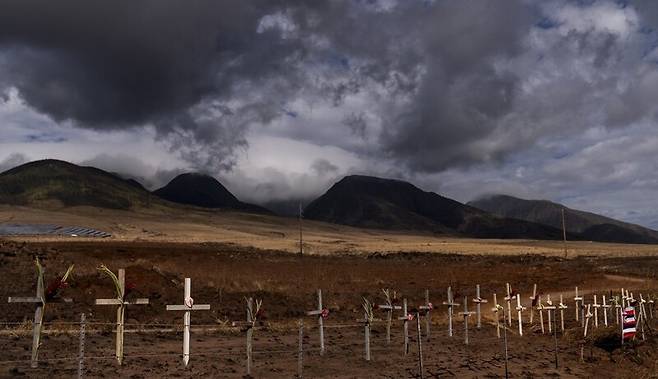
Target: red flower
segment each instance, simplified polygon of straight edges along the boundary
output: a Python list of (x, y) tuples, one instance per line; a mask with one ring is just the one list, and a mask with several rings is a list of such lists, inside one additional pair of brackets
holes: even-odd
[(323, 319), (327, 319), (329, 315), (330, 312), (329, 309), (325, 308), (323, 310), (322, 308), (321, 316)]
[(48, 286), (45, 292), (45, 293), (46, 300), (51, 300), (57, 296), (58, 296), (61, 291), (62, 290), (68, 286), (68, 283), (60, 281), (61, 280), (53, 280)]
[(124, 293), (124, 298), (126, 297), (136, 289), (137, 289), (137, 285), (135, 283), (131, 282), (127, 282), (125, 286)]

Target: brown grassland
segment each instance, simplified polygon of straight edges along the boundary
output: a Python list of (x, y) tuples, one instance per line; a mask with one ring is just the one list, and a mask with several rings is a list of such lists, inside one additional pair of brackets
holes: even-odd
[[(402, 354), (402, 321), (394, 322), (392, 345), (386, 345), (383, 322), (374, 323), (372, 339), (373, 361), (363, 360), (363, 329), (355, 320), (362, 317), (362, 296), (381, 304), (383, 287), (393, 289), (409, 300), (410, 307), (421, 305), (426, 288), (434, 305), (431, 340), (423, 340), (425, 377), (504, 377), (503, 344), (496, 336), (491, 304), (494, 291), (501, 303), (506, 281), (519, 291), (527, 308), (534, 282), (544, 296), (550, 293), (555, 301), (562, 293), (567, 301), (565, 334), (558, 334), (558, 369), (554, 365), (555, 348), (552, 336), (541, 334), (536, 315), (534, 325), (528, 323), (529, 310), (524, 312), (524, 337), (518, 336), (514, 323), (508, 332), (511, 377), (656, 377), (658, 370), (658, 340), (652, 330), (658, 323), (653, 321), (646, 328), (646, 341), (637, 341), (620, 350), (613, 316), (609, 329), (600, 325), (585, 341), (574, 317), (573, 291), (577, 285), (590, 304), (594, 295), (617, 294), (622, 287), (644, 294), (658, 294), (658, 246), (569, 242), (566, 260), (562, 241), (464, 239), (450, 236), (359, 229), (304, 220), (304, 256), (298, 256), (299, 223), (294, 219), (226, 212), (209, 212), (191, 208), (129, 212), (80, 207), (46, 211), (27, 208), (0, 207), (0, 222), (39, 223), (86, 226), (110, 232), (114, 237), (100, 240), (69, 237), (13, 237), (0, 240), (0, 297), (33, 295), (35, 284), (34, 256), (41, 257), (48, 281), (74, 263), (77, 267), (65, 293), (76, 301), (72, 304), (48, 304), (45, 315), (46, 326), (37, 370), (29, 367), (32, 306), (0, 303), (1, 343), (4, 348), (0, 356), (0, 377), (67, 377), (76, 376), (78, 347), (76, 322), (83, 311), (89, 320), (85, 364), (88, 377), (243, 377), (245, 373), (244, 331), (231, 323), (244, 320), (244, 296), (263, 299), (264, 316), (254, 333), (254, 377), (294, 377), (297, 372), (297, 320), (305, 319), (304, 376), (313, 377), (363, 378), (368, 377), (419, 377), (414, 321), (409, 355)], [(128, 282), (136, 284), (135, 295), (151, 298), (151, 305), (127, 308), (126, 361), (121, 367), (112, 359), (114, 307), (93, 305), (96, 297), (112, 297), (112, 283), (95, 269), (102, 263), (114, 270), (125, 268)], [(165, 311), (165, 305), (182, 303), (182, 279), (191, 276), (195, 303), (211, 303), (211, 311), (193, 313), (192, 354), (190, 366), (185, 370), (180, 361), (180, 313)], [(451, 285), (459, 303), (474, 297), (477, 282), (489, 303), (483, 306), (483, 327), (477, 330), (471, 317), (468, 347), (463, 343), (463, 318), (455, 316), (455, 337), (447, 337), (446, 290)], [(327, 354), (321, 358), (318, 353), (317, 321), (303, 314), (315, 306), (315, 289), (322, 287), (326, 306), (332, 310), (326, 324)], [(584, 363), (580, 357), (582, 342), (584, 347)], [(385, 318), (384, 312), (376, 311), (377, 318)]]

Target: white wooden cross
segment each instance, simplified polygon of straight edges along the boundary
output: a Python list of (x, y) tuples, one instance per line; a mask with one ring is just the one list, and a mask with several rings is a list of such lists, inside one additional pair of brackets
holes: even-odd
[(365, 353), (365, 357), (366, 361), (371, 361), (370, 336), (370, 329), (371, 323), (375, 320), (374, 316), (372, 303), (364, 297), (362, 305), (364, 310), (364, 318), (356, 321), (364, 324), (364, 333)]
[(555, 317), (554, 311), (558, 308), (554, 305), (551, 299), (550, 294), (547, 294), (547, 297), (546, 304), (548, 304), (542, 307), (547, 311), (548, 323), (548, 328), (549, 334), (552, 334), (552, 330), (553, 326), (552, 321), (552, 317)]
[(125, 314), (125, 309), (127, 305), (145, 305), (149, 304), (149, 298), (139, 298), (129, 301), (125, 300), (125, 269), (118, 269), (118, 281), (119, 287), (117, 290), (121, 292), (117, 298), (109, 299), (96, 299), (95, 304), (98, 305), (113, 305), (117, 306), (116, 337), (116, 341), (115, 356), (120, 366), (123, 361), (124, 320)]
[(542, 303), (541, 295), (538, 295), (537, 300), (536, 307), (537, 311), (538, 309), (539, 319), (540, 317), (541, 331), (543, 335), (545, 332), (544, 324), (543, 313), (544, 307)]
[(601, 308), (603, 308), (604, 322), (604, 326), (607, 327), (608, 325), (608, 312), (612, 305), (606, 303), (606, 296), (604, 295), (602, 295), (602, 303)]
[[(43, 311), (46, 303), (46, 299), (42, 274), (38, 274), (37, 281), (36, 293), (35, 297), (8, 297), (8, 303), (31, 303), (35, 305), (34, 321), (33, 326), (33, 339), (31, 357), (31, 367), (36, 368), (38, 365), (38, 351), (40, 343), (40, 338), (43, 321)], [(69, 298), (60, 298), (58, 299), (49, 299), (48, 303), (58, 302), (71, 303), (74, 301)], [(36, 264), (40, 267), (38, 263)]]
[(578, 304), (582, 304), (583, 298), (584, 297), (580, 297), (578, 293), (578, 288), (576, 285), (575, 290), (575, 295), (574, 299), (575, 303), (575, 307), (576, 321), (579, 321), (580, 316), (581, 308)]
[(623, 307), (619, 302), (619, 300), (622, 298), (614, 296), (616, 297), (614, 299), (615, 305), (614, 305), (616, 316), (616, 324), (619, 325), (620, 323), (620, 318)]
[(585, 319), (584, 328), (584, 337), (586, 337), (590, 318), (594, 316), (593, 315), (591, 312), (591, 304), (587, 304), (586, 310), (587, 310), (585, 315), (582, 317)]
[(325, 351), (324, 335), (323, 320), (329, 316), (329, 309), (323, 307), (322, 296), (322, 292), (320, 288), (317, 291), (318, 304), (318, 308), (316, 310), (308, 311), (307, 310), (306, 315), (313, 316), (318, 316), (319, 333), (320, 343), (320, 355), (324, 355)]
[(651, 295), (647, 295), (647, 302), (649, 305), (649, 310), (650, 318), (653, 319), (653, 310), (655, 302), (651, 297)]
[[(533, 304), (537, 299), (537, 286), (536, 282), (533, 286), (533, 293), (531, 297), (529, 298)], [(533, 324), (534, 316), (534, 309), (532, 306), (530, 309), (530, 322), (531, 326)]]
[(459, 306), (459, 304), (454, 302), (451, 287), (448, 287), (447, 292), (447, 301), (443, 302), (443, 305), (446, 305), (448, 308), (448, 334), (451, 338), (453, 335), (453, 307), (455, 306)]
[(511, 287), (509, 283), (506, 283), (507, 296), (504, 299), (507, 303), (508, 318), (507, 316), (509, 326), (512, 326), (511, 307), (511, 301), (517, 298), (517, 295), (512, 295), (512, 292)]
[(621, 291), (621, 298), (620, 298), (622, 302), (621, 307), (623, 310), (626, 306), (626, 294), (624, 289), (622, 286)]
[(472, 315), (476, 313), (477, 312), (470, 311), (469, 313), (467, 303), (467, 298), (468, 297), (464, 296), (464, 311), (460, 313), (464, 318), (464, 332), (465, 332), (464, 336), (465, 340), (464, 341), (467, 346), (469, 344), (468, 331), (468, 318)]
[(481, 298), (480, 293), (480, 286), (478, 283), (476, 286), (476, 296), (473, 300), (474, 303), (476, 303), (477, 324), (476, 326), (479, 330), (481, 327), (481, 304), (483, 303), (487, 303), (489, 302), (485, 299)]
[(194, 304), (191, 295), (191, 278), (185, 278), (184, 283), (184, 301), (182, 305), (166, 305), (166, 311), (184, 311), (183, 324), (184, 322), (183, 337), (183, 361), (185, 366), (188, 365), (190, 358), (190, 323), (191, 316), (190, 311), (206, 310), (210, 310), (210, 304)]
[(409, 321), (413, 320), (413, 316), (408, 313), (407, 299), (403, 297), (403, 316), (399, 317), (398, 316), (398, 320), (403, 321), (404, 339), (404, 354), (408, 354), (409, 350), (409, 340), (408, 325)]
[(597, 296), (595, 293), (593, 296), (593, 302), (592, 306), (594, 309), (594, 327), (597, 328), (598, 328), (598, 310), (601, 306), (597, 301)]
[(393, 312), (396, 310), (401, 310), (402, 307), (393, 303), (397, 300), (397, 295), (395, 291), (393, 292), (392, 297), (389, 289), (382, 289), (383, 294), (384, 293), (386, 301), (386, 304), (378, 305), (378, 308), (387, 312), (387, 319), (386, 332), (387, 344), (390, 344), (391, 338), (391, 328)]
[(497, 338), (500, 338), (500, 320), (499, 311), (503, 308), (498, 305), (497, 300), (496, 293), (494, 293), (493, 296), (493, 300), (494, 308), (492, 308), (492, 313), (493, 311), (495, 316), (496, 322), (496, 326)]
[(560, 303), (558, 304), (558, 308), (560, 309), (561, 329), (562, 332), (564, 332), (564, 310), (568, 308), (568, 306), (567, 305), (563, 303), (563, 296), (564, 295), (560, 294)]
[(639, 294), (640, 302), (639, 300), (640, 308), (640, 312), (641, 312), (645, 322), (646, 322), (647, 319), (646, 308), (645, 304), (648, 302), (644, 299), (642, 294)]
[(516, 298), (517, 302), (517, 306), (516, 309), (518, 312), (518, 319), (519, 335), (523, 337), (522, 324), (522, 311), (526, 310), (526, 308), (521, 305), (520, 294), (517, 294)]

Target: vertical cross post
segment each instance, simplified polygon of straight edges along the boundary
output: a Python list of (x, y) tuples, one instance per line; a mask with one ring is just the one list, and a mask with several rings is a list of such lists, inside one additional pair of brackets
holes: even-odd
[(547, 321), (549, 334), (551, 334), (553, 330), (553, 325), (552, 320), (555, 316), (553, 313), (556, 308), (556, 306), (554, 306), (550, 296), (550, 294), (547, 294), (546, 306), (542, 307), (546, 310), (548, 319)]
[(560, 302), (558, 306), (558, 307), (560, 310), (561, 330), (562, 333), (564, 333), (564, 310), (568, 308), (566, 304), (563, 303), (563, 296), (564, 295), (560, 294)]
[(554, 306), (550, 296), (550, 294), (547, 294), (546, 306), (544, 306), (544, 308), (547, 312), (547, 317), (548, 331), (550, 335), (552, 332), (552, 314), (551, 310), (553, 310), (557, 308)]
[(593, 316), (593, 314), (591, 312), (591, 304), (587, 304), (586, 311), (585, 315), (584, 316), (585, 321), (584, 326), (584, 337), (587, 337), (587, 333), (589, 325), (590, 318), (594, 317)]
[(464, 311), (461, 313), (464, 318), (464, 342), (467, 346), (469, 344), (468, 327), (468, 318), (472, 315), (476, 313), (474, 312), (469, 312), (468, 309), (467, 302), (467, 298), (468, 297), (464, 296)]
[(325, 351), (324, 332), (323, 324), (323, 320), (328, 317), (329, 313), (329, 309), (323, 307), (322, 293), (321, 289), (317, 289), (318, 309), (306, 312), (306, 314), (311, 316), (315, 315), (318, 316), (319, 335), (320, 343), (320, 355), (324, 355)]
[(521, 305), (520, 294), (517, 294), (516, 298), (517, 302), (517, 305), (516, 309), (518, 313), (518, 319), (519, 335), (523, 337), (522, 322), (522, 313), (526, 308)]
[(603, 308), (604, 324), (605, 327), (609, 326), (608, 325), (608, 315), (609, 309), (611, 306), (611, 305), (606, 303), (606, 296), (604, 295), (602, 295), (602, 303), (601, 307)]
[(95, 305), (117, 305), (116, 338), (115, 355), (119, 365), (122, 365), (124, 354), (123, 356), (124, 338), (124, 325), (125, 309), (127, 305), (145, 305), (149, 304), (149, 298), (138, 298), (131, 301), (125, 301), (125, 269), (118, 269), (118, 291), (117, 298), (111, 299), (96, 299)]
[(544, 307), (542, 302), (541, 295), (539, 295), (537, 300), (536, 309), (538, 310), (540, 321), (541, 326), (541, 330), (542, 334), (545, 334), (544, 323), (543, 315), (543, 311)]
[(425, 304), (419, 307), (420, 310), (425, 310), (425, 316), (426, 338), (428, 342), (430, 339), (430, 334), (431, 316), (431, 312), (433, 308), (433, 304), (430, 302), (429, 297), (429, 291), (427, 288), (425, 291)]
[(647, 302), (649, 305), (648, 304), (650, 318), (653, 319), (653, 310), (655, 302), (651, 297), (651, 295), (647, 295)]
[[(533, 304), (536, 302), (537, 298), (537, 285), (536, 282), (533, 286), (533, 292), (532, 296), (529, 299), (531, 300), (531, 304)], [(530, 307), (530, 323), (532, 326), (534, 319), (534, 308), (532, 307)]]
[(391, 297), (390, 290), (384, 288), (383, 292), (385, 296), (386, 300), (386, 304), (378, 305), (378, 308), (387, 312), (386, 337), (387, 344), (390, 344), (391, 340), (391, 327), (393, 315), (394, 310), (399, 310), (403, 308), (398, 305), (393, 305), (396, 300), (396, 291), (393, 292), (393, 297)]
[(166, 305), (166, 311), (184, 311), (183, 322), (183, 362), (185, 366), (188, 366), (190, 358), (190, 333), (191, 311), (206, 310), (210, 310), (210, 304), (194, 304), (191, 295), (191, 278), (185, 278), (184, 283), (184, 300), (182, 305)]
[(452, 294), (451, 287), (448, 287), (447, 292), (447, 301), (442, 303), (448, 307), (448, 334), (451, 338), (453, 335), (453, 306), (459, 306), (459, 304), (458, 303), (454, 303)]
[(598, 310), (601, 306), (597, 301), (597, 296), (595, 293), (593, 296), (593, 301), (592, 308), (594, 308), (594, 327), (597, 328), (598, 328)]
[(576, 318), (575, 316), (576, 321), (579, 321), (580, 317), (581, 307), (578, 305), (583, 302), (583, 298), (579, 296), (578, 289), (577, 285), (575, 288), (575, 295), (574, 299), (575, 303), (575, 312)]
[(407, 300), (405, 297), (403, 300), (403, 316), (397, 319), (403, 321), (404, 341), (404, 355), (408, 354), (409, 350), (409, 343), (408, 322), (413, 318), (409, 316), (408, 309)]
[(246, 361), (247, 377), (251, 377), (252, 367), (252, 351), (253, 329), (253, 321), (254, 323), (253, 314), (253, 298), (247, 298), (247, 310), (246, 315), (247, 327), (246, 344), (247, 342), (246, 351), (247, 356)]
[(508, 315), (507, 319), (509, 326), (512, 326), (512, 321), (511, 310), (512, 306), (511, 304), (512, 300), (516, 298), (516, 296), (512, 294), (512, 292), (511, 287), (509, 283), (506, 283), (506, 287), (507, 295), (504, 299), (507, 303), (507, 311)]
[[(40, 345), (40, 338), (43, 325), (43, 320), (44, 310), (46, 303), (46, 296), (44, 288), (43, 277), (40, 266), (37, 262), (38, 271), (36, 293), (34, 297), (8, 297), (8, 303), (30, 303), (35, 305), (35, 309), (33, 326), (33, 334), (31, 356), (31, 367), (34, 368), (38, 367), (38, 352)], [(71, 303), (73, 299), (65, 298), (61, 298), (59, 299), (48, 299), (48, 303), (62, 302)]]
[(497, 301), (496, 293), (494, 293), (493, 296), (493, 300), (494, 308), (492, 308), (492, 313), (493, 311), (495, 316), (496, 322), (496, 328), (497, 338), (500, 338), (500, 318), (499, 313), (500, 309), (498, 304)]
[(476, 286), (476, 298), (473, 299), (473, 302), (476, 303), (476, 308), (477, 322), (476, 326), (478, 330), (479, 329), (481, 328), (481, 303), (485, 303), (489, 302), (485, 299), (481, 298), (480, 293), (480, 286), (478, 283)]

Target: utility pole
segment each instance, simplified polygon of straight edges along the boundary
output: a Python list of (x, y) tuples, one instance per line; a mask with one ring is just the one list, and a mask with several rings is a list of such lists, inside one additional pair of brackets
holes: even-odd
[(567, 247), (566, 230), (565, 217), (565, 213), (564, 208), (561, 209), (562, 223), (563, 232), (564, 252), (564, 257), (566, 260), (567, 256)]
[(303, 255), (303, 243), (302, 224), (302, 204), (300, 201), (299, 206), (299, 252), (300, 256)]

